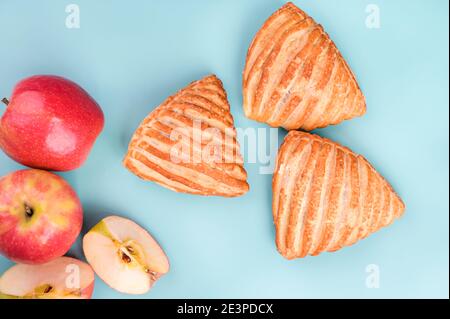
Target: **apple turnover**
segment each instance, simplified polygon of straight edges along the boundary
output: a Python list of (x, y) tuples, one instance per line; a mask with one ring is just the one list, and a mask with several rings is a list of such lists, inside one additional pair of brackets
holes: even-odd
[(202, 195), (212, 195), (230, 197), (240, 196), (248, 191), (247, 174), (243, 166), (243, 162), (226, 93), (220, 80), (216, 76), (212, 75), (192, 83), (188, 86), (169, 98), (146, 117), (134, 134), (129, 145), (128, 152), (125, 157), (124, 164), (134, 174), (146, 180), (153, 181), (167, 188), (179, 192)]
[(364, 114), (366, 110), (365, 99), (351, 70), (335, 45), (323, 28), (304, 12), (292, 3), (287, 3), (270, 17), (256, 35), (248, 51), (243, 77), (243, 105), (246, 116), (251, 119), (269, 124), (274, 127), (283, 127), (288, 130), (295, 129), (312, 130), (341, 122)]
[(353, 244), (392, 222), (403, 214), (405, 205), (386, 180), (360, 155), (355, 154), (351, 150), (329, 140), (315, 135), (298, 131), (291, 131), (286, 137), (279, 151), (273, 181), (273, 216), (276, 229), (276, 244), (280, 253), (287, 259), (301, 258), (310, 255), (316, 255), (325, 251), (334, 251)]

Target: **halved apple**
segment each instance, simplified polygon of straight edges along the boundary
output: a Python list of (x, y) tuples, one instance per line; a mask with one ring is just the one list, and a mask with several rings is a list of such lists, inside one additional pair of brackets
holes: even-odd
[(131, 220), (116, 216), (110, 216), (103, 219), (86, 234), (83, 239), (83, 249), (87, 260), (99, 277), (111, 287), (121, 292), (131, 294), (143, 294), (147, 292), (160, 277), (168, 272), (169, 268), (169, 262), (164, 252), (159, 245), (146, 230)]
[(15, 264), (0, 277), (0, 299), (90, 299), (94, 288), (94, 272), (89, 265), (79, 260), (68, 257), (60, 257), (48, 263), (39, 265)]

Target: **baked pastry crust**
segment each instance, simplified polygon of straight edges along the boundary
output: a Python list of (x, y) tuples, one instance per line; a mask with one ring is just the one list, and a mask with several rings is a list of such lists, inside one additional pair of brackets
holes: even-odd
[(366, 110), (365, 99), (351, 70), (335, 45), (323, 28), (304, 12), (289, 1), (267, 20), (256, 35), (248, 51), (243, 77), (243, 105), (245, 114), (249, 118), (260, 122), (264, 122), (274, 127), (283, 127), (288, 130), (300, 128), (307, 131), (338, 123), (364, 114)]
[(300, 258), (310, 255), (317, 255), (325, 251), (335, 251), (345, 246), (351, 245), (383, 227), (387, 226), (404, 213), (405, 205), (389, 184), (369, 163), (365, 158), (330, 140), (311, 134), (298, 131), (290, 131), (286, 137), (279, 151), (273, 181), (273, 216), (276, 229), (276, 244), (279, 251), (286, 259)]
[(244, 168), (233, 120), (226, 94), (221, 81), (213, 74), (191, 84), (166, 100), (144, 119), (134, 134), (130, 142), (128, 150), (123, 162), (124, 166), (136, 175), (146, 180), (153, 181), (167, 188), (179, 192), (202, 195), (213, 195), (231, 197), (243, 195), (248, 191), (247, 174)]

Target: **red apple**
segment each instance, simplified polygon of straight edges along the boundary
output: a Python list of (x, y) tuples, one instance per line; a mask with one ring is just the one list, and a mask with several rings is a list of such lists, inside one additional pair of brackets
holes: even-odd
[(4, 273), (0, 278), (0, 299), (90, 299), (93, 291), (95, 277), (92, 268), (87, 264), (76, 259), (68, 257), (60, 257), (48, 263), (40, 265), (30, 265), (18, 264), (13, 266)]
[(83, 215), (81, 204), (75, 192), (65, 180), (55, 174), (45, 171), (33, 169), (14, 172), (0, 179), (0, 253), (13, 260), (20, 263), (35, 264), (45, 263), (63, 255), (67, 252), (81, 231)]
[(104, 116), (100, 107), (88, 93), (75, 83), (62, 77), (47, 75), (40, 75), (27, 78), (18, 83), (15, 87), (10, 101), (3, 99), (7, 107), (0, 121), (0, 146), (6, 154), (16, 161), (26, 166), (48, 170), (65, 171), (76, 169), (84, 163), (97, 137), (103, 129), (104, 123)]

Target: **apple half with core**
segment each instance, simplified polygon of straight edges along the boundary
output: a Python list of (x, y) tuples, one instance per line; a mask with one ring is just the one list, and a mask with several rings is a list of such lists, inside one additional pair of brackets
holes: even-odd
[(99, 277), (111, 287), (121, 292), (131, 294), (143, 294), (147, 292), (160, 277), (169, 271), (169, 262), (164, 252), (158, 244), (147, 231), (133, 221), (117, 216), (109, 216), (102, 220), (85, 235), (83, 239), (83, 249), (87, 260)]
[(5, 98), (1, 100), (6, 106), (6, 110), (0, 120), (0, 146), (7, 155), (16, 161), (26, 166), (47, 170), (64, 171), (76, 169), (84, 163), (96, 139), (103, 129), (104, 123), (104, 116), (100, 107), (96, 102), (85, 90), (75, 83), (62, 77), (47, 75), (39, 75), (27, 78), (21, 81), (15, 86), (10, 100)]
[(34, 169), (27, 169), (14, 172), (0, 179), (0, 253), (16, 262), (30, 264), (39, 264), (46, 263), (65, 254), (69, 249), (81, 231), (83, 217), (82, 206), (75, 192), (64, 179), (50, 172)]
[(92, 268), (87, 264), (74, 258), (66, 257), (60, 257), (50, 262), (40, 265), (32, 265), (18, 264), (13, 266), (0, 277), (0, 299), (90, 299), (93, 291), (95, 277)]

